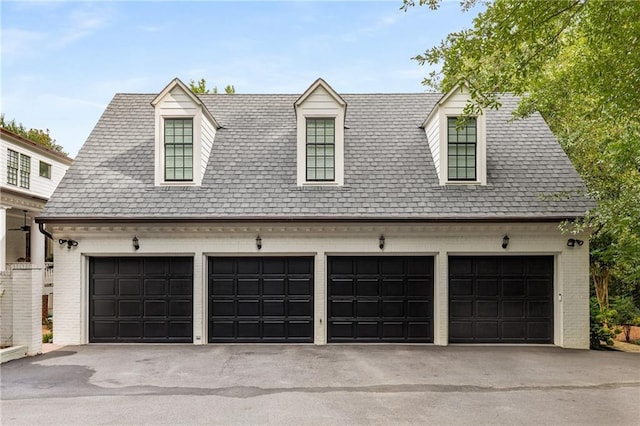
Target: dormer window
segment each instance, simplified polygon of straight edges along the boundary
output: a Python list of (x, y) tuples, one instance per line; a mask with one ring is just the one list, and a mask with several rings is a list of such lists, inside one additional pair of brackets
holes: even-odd
[(151, 103), (155, 111), (155, 186), (199, 186), (205, 174), (217, 130), (221, 128), (201, 99), (180, 81), (176, 78), (160, 92)]
[(455, 88), (443, 96), (434, 107), (422, 124), (438, 176), (440, 185), (487, 185), (486, 156), (486, 118), (484, 114), (473, 117), (464, 117), (464, 107), (470, 99), (469, 92), (465, 86)]
[(164, 118), (164, 144), (165, 166), (165, 181), (193, 181), (193, 118)]
[(460, 121), (455, 117), (448, 117), (448, 130), (447, 134), (448, 142), (448, 179), (451, 181), (477, 181), (477, 169), (476, 165), (477, 153), (477, 134), (476, 117), (464, 118)]
[(335, 181), (335, 118), (306, 118), (306, 177), (307, 181)]
[(318, 79), (302, 94), (294, 104), (297, 126), (297, 186), (342, 186), (344, 182), (344, 159), (346, 102), (322, 79)]

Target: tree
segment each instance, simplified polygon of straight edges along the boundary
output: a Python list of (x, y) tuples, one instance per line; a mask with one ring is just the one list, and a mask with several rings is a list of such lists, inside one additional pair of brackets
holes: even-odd
[[(499, 93), (510, 92), (523, 97), (514, 118), (525, 117), (537, 111), (543, 116), (587, 185), (589, 194), (599, 205), (577, 226), (591, 229), (591, 273), (600, 308), (608, 306), (609, 285), (615, 294), (633, 294), (640, 304), (640, 107), (640, 1), (575, 0), (494, 0), (486, 2), (486, 8), (473, 19), (473, 27), (449, 34), (442, 42), (414, 58), (421, 64), (440, 65), (423, 81), (428, 87), (446, 92), (457, 85), (465, 84), (470, 89), (471, 101), (464, 112), (471, 115), (479, 113), (482, 109), (500, 107)], [(418, 4), (437, 9), (441, 0), (420, 0)], [(471, 10), (480, 0), (461, 1), (463, 11)], [(405, 11), (416, 4), (411, 0), (404, 0), (402, 7)]]
[(68, 155), (62, 146), (57, 144), (55, 139), (52, 139), (49, 133), (49, 129), (44, 130), (32, 128), (28, 129), (21, 123), (16, 123), (15, 118), (9, 121), (5, 120), (5, 115), (0, 113), (0, 127), (25, 138), (33, 142), (65, 155)]
[[(213, 86), (210, 90), (206, 86), (206, 80), (203, 78), (196, 82), (190, 79), (189, 86), (190, 90), (194, 93), (199, 94), (218, 94), (217, 86)], [(234, 94), (236, 93), (234, 85), (227, 85), (224, 89), (226, 94)]]

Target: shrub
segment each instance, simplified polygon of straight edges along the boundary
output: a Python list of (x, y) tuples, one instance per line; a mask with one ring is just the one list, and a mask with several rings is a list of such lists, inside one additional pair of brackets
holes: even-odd
[(616, 335), (622, 331), (620, 330), (610, 330), (609, 325), (614, 317), (618, 313), (614, 310), (606, 307), (601, 310), (598, 303), (597, 298), (593, 297), (590, 300), (590, 345), (592, 349), (600, 349), (603, 343), (609, 346), (613, 345), (613, 341)]

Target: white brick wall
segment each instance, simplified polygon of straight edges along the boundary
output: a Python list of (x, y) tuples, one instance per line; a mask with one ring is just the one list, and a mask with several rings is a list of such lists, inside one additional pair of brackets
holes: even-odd
[(41, 353), (42, 349), (42, 331), (41, 327), (42, 301), (42, 271), (39, 267), (32, 269), (16, 269), (12, 271), (13, 301), (13, 335), (12, 342), (14, 346), (27, 346), (27, 354), (30, 355)]
[[(448, 341), (448, 300), (447, 257), (451, 255), (554, 255), (556, 260), (554, 338), (556, 346), (588, 349), (588, 245), (571, 248), (566, 246), (567, 236), (562, 235), (555, 224), (506, 224), (338, 225), (306, 224), (302, 225), (244, 224), (217, 226), (172, 226), (99, 228), (93, 227), (54, 227), (54, 238), (73, 238), (79, 242), (79, 246), (68, 250), (65, 245), (55, 247), (56, 268), (54, 290), (54, 343), (59, 344), (83, 344), (88, 342), (88, 281), (87, 260), (92, 256), (194, 255), (194, 343), (201, 344), (207, 341), (206, 255), (302, 255), (315, 256), (315, 344), (326, 343), (326, 257), (333, 255), (435, 255), (434, 343), (445, 346)], [(135, 234), (140, 240), (140, 249), (134, 252), (131, 241)], [(386, 242), (384, 250), (378, 249), (378, 236), (385, 234)], [(501, 248), (502, 236), (509, 234), (510, 242), (506, 250)], [(262, 249), (257, 251), (255, 239), (258, 234), (262, 237)]]
[(12, 346), (13, 328), (13, 288), (11, 271), (0, 271), (0, 344)]

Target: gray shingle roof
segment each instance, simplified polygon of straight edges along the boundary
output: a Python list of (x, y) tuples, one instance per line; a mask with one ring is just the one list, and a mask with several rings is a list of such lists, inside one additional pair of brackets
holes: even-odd
[[(342, 95), (348, 105), (345, 134), (345, 185), (341, 187), (297, 187), (296, 182), (296, 124), (293, 104), (299, 95), (199, 95), (222, 128), (218, 131), (201, 187), (154, 187), (154, 110), (150, 104), (154, 94), (117, 94), (108, 106), (41, 215), (42, 219), (91, 218), (273, 218), (454, 219), (542, 219), (580, 217), (594, 205), (583, 193), (583, 183), (540, 115), (509, 123), (518, 98), (503, 97), (503, 109), (487, 112), (487, 186), (440, 186), (424, 131), (419, 126), (442, 95), (424, 94), (360, 94)], [(575, 194), (570, 198), (546, 197), (560, 192)]]

